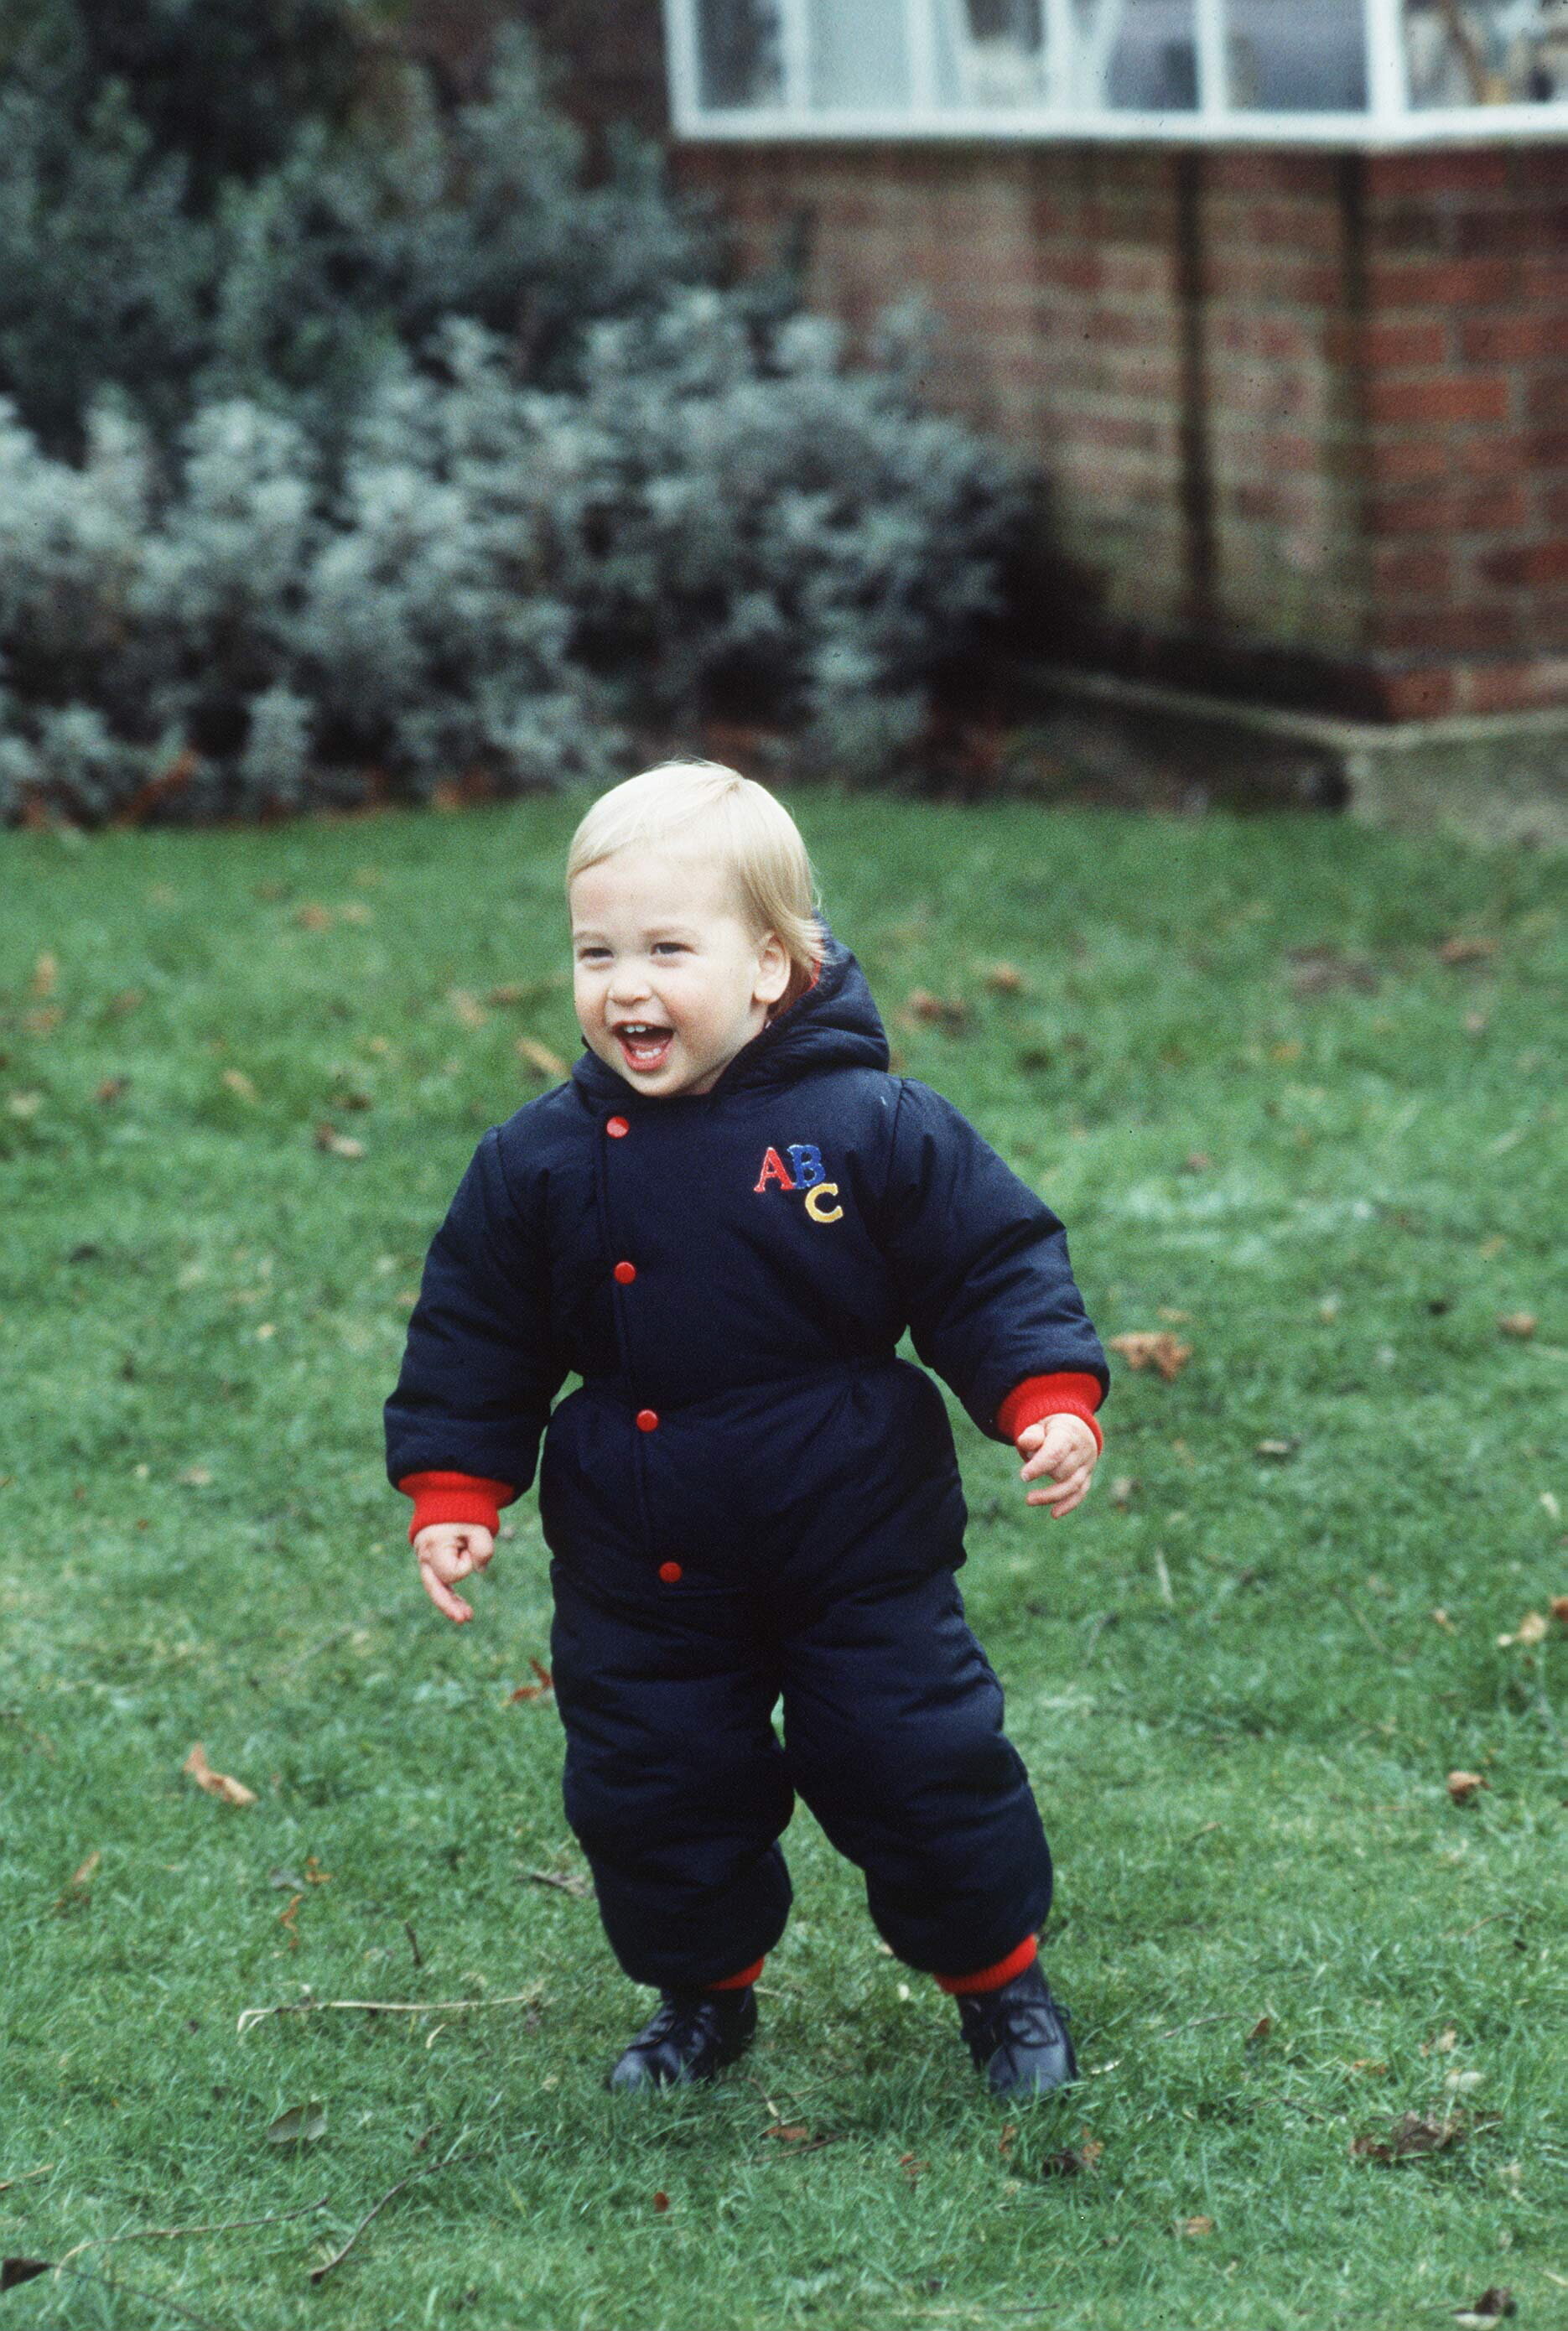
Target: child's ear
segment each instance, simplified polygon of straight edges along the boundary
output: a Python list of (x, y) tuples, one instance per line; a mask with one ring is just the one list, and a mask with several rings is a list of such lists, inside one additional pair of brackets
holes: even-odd
[(779, 1002), (788, 986), (792, 970), (792, 963), (786, 947), (776, 933), (768, 932), (758, 948), (757, 971), (754, 992), (756, 999), (769, 1005)]

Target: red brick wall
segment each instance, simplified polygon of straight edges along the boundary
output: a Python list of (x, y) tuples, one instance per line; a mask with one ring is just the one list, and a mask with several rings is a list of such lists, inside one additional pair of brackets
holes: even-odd
[(900, 290), (922, 290), (948, 321), (933, 393), (1036, 454), (1049, 480), (1060, 547), (1091, 578), (1088, 621), (1038, 644), (1142, 670), (1380, 717), (1568, 701), (1568, 145), (1384, 156), (1110, 145), (824, 144), (681, 148), (679, 176), (717, 197), (748, 256), (770, 255), (792, 221), (807, 228), (810, 299), (863, 328)]
[(1399, 709), (1475, 711), (1568, 701), (1568, 146), (1513, 146), (1369, 159), (1365, 173), (1370, 357), (1367, 384), (1368, 530), (1379, 585), (1368, 627), (1374, 650), (1399, 669)]

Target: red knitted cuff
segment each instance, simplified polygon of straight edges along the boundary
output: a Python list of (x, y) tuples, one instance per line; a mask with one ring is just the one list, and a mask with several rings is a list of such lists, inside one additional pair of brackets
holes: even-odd
[(997, 1429), (1014, 1443), (1024, 1428), (1054, 1414), (1074, 1414), (1088, 1424), (1095, 1436), (1098, 1449), (1103, 1449), (1103, 1434), (1094, 1414), (1104, 1395), (1098, 1379), (1087, 1373), (1063, 1372), (1028, 1378), (1017, 1385), (1000, 1404), (997, 1413)]
[(439, 1523), (470, 1524), (484, 1527), (494, 1534), (499, 1527), (499, 1508), (515, 1500), (519, 1492), (508, 1482), (451, 1471), (425, 1471), (402, 1477), (396, 1487), (414, 1500), (414, 1511), (407, 1534), (412, 1544), (423, 1528)]
[(938, 1975), (935, 1978), (940, 1989), (952, 1995), (967, 1995), (998, 1989), (1022, 1973), (1035, 1961), (1038, 1949), (1037, 1937), (1031, 1933), (1007, 1957), (987, 1967), (967, 1975), (954, 1977)]
[(719, 1992), (747, 1988), (757, 1981), (766, 1962), (765, 1957), (757, 1960), (746, 1969), (706, 1986), (705, 1990)]

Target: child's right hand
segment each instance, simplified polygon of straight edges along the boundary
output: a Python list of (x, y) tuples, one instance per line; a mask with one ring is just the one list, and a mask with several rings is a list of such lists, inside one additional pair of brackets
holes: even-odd
[(486, 1567), (491, 1559), (495, 1542), (492, 1533), (480, 1524), (443, 1523), (427, 1526), (418, 1533), (413, 1544), (422, 1583), (436, 1608), (456, 1623), (467, 1622), (473, 1615), (472, 1606), (452, 1590), (457, 1581)]

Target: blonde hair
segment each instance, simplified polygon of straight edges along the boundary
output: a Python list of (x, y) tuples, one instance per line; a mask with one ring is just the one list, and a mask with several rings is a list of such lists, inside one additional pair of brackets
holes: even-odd
[(725, 863), (736, 883), (744, 912), (757, 936), (775, 932), (791, 959), (791, 978), (773, 1014), (784, 1011), (815, 982), (822, 950), (814, 876), (803, 838), (790, 813), (765, 787), (724, 765), (707, 761), (675, 761), (660, 765), (621, 783), (598, 798), (581, 820), (569, 844), (565, 872), (567, 890), (579, 874), (627, 847), (694, 842)]

